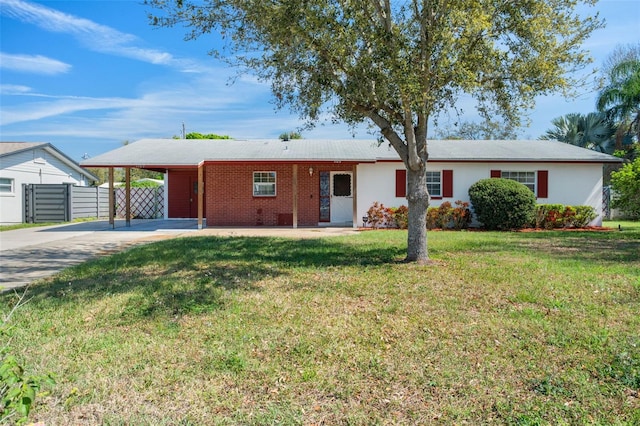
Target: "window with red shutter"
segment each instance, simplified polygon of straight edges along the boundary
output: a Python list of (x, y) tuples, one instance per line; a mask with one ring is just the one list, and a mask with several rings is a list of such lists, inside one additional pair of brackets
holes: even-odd
[(453, 170), (442, 170), (442, 196), (449, 198), (453, 197)]
[(548, 198), (548, 170), (541, 170), (537, 172), (537, 198)]
[(396, 170), (396, 197), (406, 197), (406, 170)]

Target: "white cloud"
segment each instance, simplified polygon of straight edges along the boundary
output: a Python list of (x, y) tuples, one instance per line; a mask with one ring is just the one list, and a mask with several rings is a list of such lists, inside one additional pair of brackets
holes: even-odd
[[(193, 76), (179, 83), (173, 82), (169, 85), (160, 77), (147, 80), (139, 87), (141, 95), (128, 98), (116, 97), (60, 96), (34, 92), (25, 86), (2, 86), (2, 93), (25, 97), (23, 102), (4, 105), (0, 125), (5, 126), (45, 119), (64, 115), (66, 120), (74, 121), (82, 117), (91, 117), (93, 129), (103, 126), (108, 131), (140, 126), (135, 132), (150, 131), (168, 131), (183, 121), (192, 119), (200, 122), (215, 121), (223, 116), (228, 118), (233, 117), (241, 121), (249, 115), (259, 113), (252, 104), (257, 97), (268, 97), (268, 87), (249, 81), (239, 81), (233, 85), (227, 85), (228, 71), (219, 69), (205, 74), (187, 74)], [(265, 101), (259, 110), (267, 110), (270, 116), (274, 108)], [(75, 126), (69, 126), (69, 130), (75, 132)], [(102, 110), (97, 116), (92, 112)]]
[(0, 68), (21, 72), (50, 75), (65, 73), (71, 69), (71, 65), (54, 59), (39, 55), (19, 55), (0, 52)]
[(31, 102), (9, 108), (4, 108), (0, 121), (1, 126), (12, 124), (37, 120), (67, 114), (84, 111), (107, 109), (124, 108), (137, 101), (120, 98), (94, 98), (72, 97), (56, 97), (38, 94), (29, 94), (29, 96), (34, 96), (55, 99), (52, 101), (47, 101)]
[(146, 49), (133, 45), (139, 41), (136, 36), (121, 32), (113, 28), (55, 10), (42, 5), (19, 0), (0, 0), (0, 13), (18, 20), (35, 25), (47, 31), (73, 35), (82, 44), (93, 51), (126, 57), (154, 64), (162, 64), (178, 66), (180, 61), (176, 61), (170, 53), (165, 52), (154, 49)]
[(0, 95), (22, 95), (30, 93), (32, 89), (30, 87), (22, 85), (0, 84)]

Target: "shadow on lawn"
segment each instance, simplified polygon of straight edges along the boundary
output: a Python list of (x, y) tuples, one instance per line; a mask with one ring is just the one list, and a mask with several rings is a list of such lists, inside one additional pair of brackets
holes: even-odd
[(516, 241), (516, 249), (532, 249), (562, 259), (581, 261), (596, 261), (608, 263), (640, 263), (640, 232), (629, 232), (625, 233), (616, 231), (601, 232), (579, 231), (572, 231), (558, 232), (550, 231), (548, 232), (520, 233)]
[(160, 315), (178, 315), (223, 309), (228, 300), (227, 292), (233, 290), (259, 291), (260, 287), (255, 284), (269, 278), (292, 273), (297, 268), (318, 268), (345, 265), (377, 264), (394, 262), (403, 254), (401, 248), (380, 244), (353, 245), (334, 238), (297, 240), (291, 239), (248, 237), (187, 237), (167, 240), (132, 248), (126, 251), (93, 260), (65, 270), (47, 282), (31, 287), (29, 292), (35, 302), (40, 301), (61, 307), (69, 303), (83, 303), (119, 294), (130, 294), (123, 307), (123, 317), (132, 319)]

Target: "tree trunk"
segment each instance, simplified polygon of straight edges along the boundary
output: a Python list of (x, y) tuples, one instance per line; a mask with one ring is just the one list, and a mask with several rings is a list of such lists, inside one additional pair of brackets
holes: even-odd
[(406, 262), (429, 263), (427, 243), (426, 215), (429, 204), (429, 196), (426, 183), (426, 163), (422, 163), (422, 167), (417, 170), (407, 169), (408, 185), (407, 197), (408, 203), (408, 244)]

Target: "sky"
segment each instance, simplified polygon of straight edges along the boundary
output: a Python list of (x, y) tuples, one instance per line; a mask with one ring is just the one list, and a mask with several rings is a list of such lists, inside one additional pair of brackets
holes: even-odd
[[(194, 41), (184, 41), (184, 28), (157, 29), (148, 24), (147, 14), (153, 11), (137, 0), (76, 0), (52, 1), (0, 0), (0, 141), (49, 142), (76, 161), (95, 156), (142, 138), (169, 138), (180, 135), (184, 124), (185, 132), (214, 133), (244, 139), (276, 138), (283, 132), (298, 130), (305, 122), (287, 110), (275, 110), (268, 84), (249, 75), (237, 76), (237, 71), (207, 54), (220, 40), (214, 35), (204, 36)], [(589, 13), (599, 12), (608, 25), (596, 31), (584, 46), (594, 58), (593, 67), (600, 68), (615, 46), (640, 43), (640, 0), (601, 0)], [(588, 84), (575, 99), (566, 99), (559, 95), (539, 97), (535, 109), (524, 118), (530, 123), (519, 131), (519, 139), (536, 139), (551, 127), (551, 119), (572, 112), (588, 113), (595, 110), (596, 89)], [(311, 130), (302, 130), (303, 137), (310, 139), (339, 138), (374, 138), (367, 125), (354, 129), (325, 120)], [(462, 99), (458, 105), (464, 112), (462, 121), (480, 121), (468, 100)], [(444, 126), (459, 120), (454, 114), (439, 121)]]

